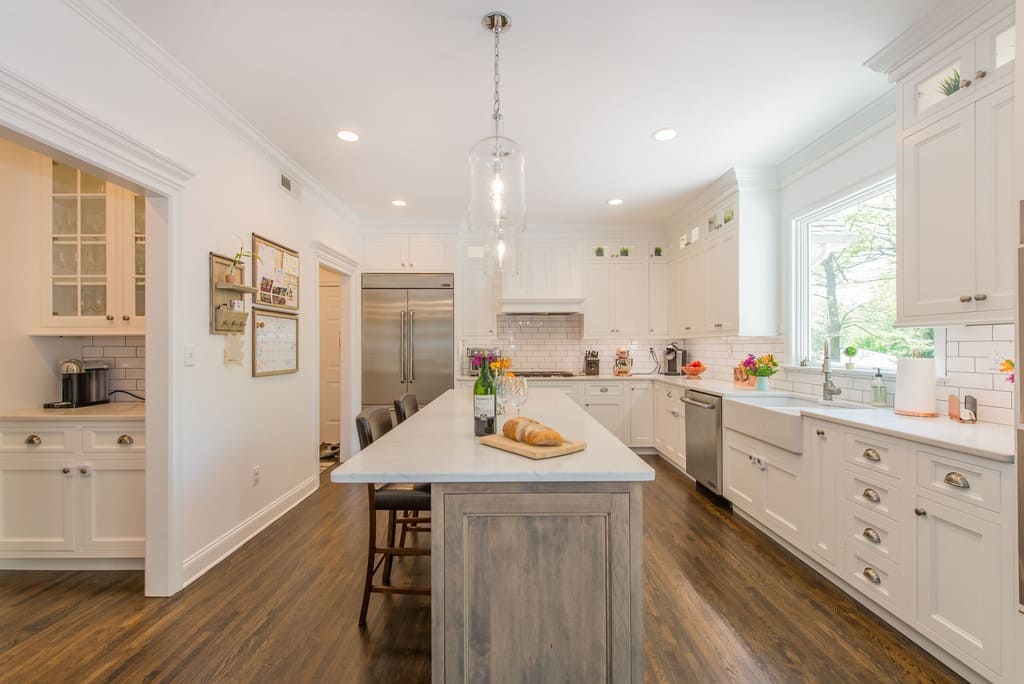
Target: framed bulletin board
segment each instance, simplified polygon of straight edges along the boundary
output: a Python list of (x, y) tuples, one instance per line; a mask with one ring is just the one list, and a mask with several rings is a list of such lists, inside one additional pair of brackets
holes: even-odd
[(268, 310), (262, 310), (253, 308), (252, 359), (252, 377), (258, 377), (298, 372), (298, 344), (299, 324), (298, 315)]
[(290, 310), (299, 310), (299, 253), (253, 233), (252, 238), (252, 252), (260, 257), (253, 260), (253, 286), (256, 290), (253, 305)]

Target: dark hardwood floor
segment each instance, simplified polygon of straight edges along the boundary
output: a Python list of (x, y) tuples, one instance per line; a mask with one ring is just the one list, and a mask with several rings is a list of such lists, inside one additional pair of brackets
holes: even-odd
[[(319, 491), (184, 591), (171, 599), (144, 599), (140, 572), (0, 572), (0, 682), (119, 681), (428, 682), (430, 677), (430, 611), (427, 597), (372, 595), (366, 631), (357, 629), (365, 555), (365, 491), (362, 485), (338, 486), (325, 479)], [(658, 479), (645, 487), (646, 675), (647, 682), (958, 682), (957, 676), (735, 516), (695, 492), (693, 484), (659, 459), (651, 458)], [(428, 580), (429, 558), (396, 561), (394, 580)]]

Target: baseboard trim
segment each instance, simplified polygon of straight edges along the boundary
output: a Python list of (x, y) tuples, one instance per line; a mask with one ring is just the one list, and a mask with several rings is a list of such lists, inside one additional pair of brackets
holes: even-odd
[(244, 521), (187, 558), (183, 564), (183, 587), (187, 586), (207, 572), (298, 504), (317, 490), (319, 482), (319, 475), (310, 477)]
[(0, 570), (21, 570), (34, 571), (38, 570), (55, 571), (79, 571), (83, 570), (100, 571), (131, 570), (144, 570), (144, 559), (139, 558), (9, 558), (0, 560)]

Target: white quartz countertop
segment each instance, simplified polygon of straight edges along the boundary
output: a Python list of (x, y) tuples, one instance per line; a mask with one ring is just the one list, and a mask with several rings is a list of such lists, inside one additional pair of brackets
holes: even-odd
[(802, 409), (802, 415), (825, 421), (862, 429), (1003, 462), (1013, 462), (1015, 451), (1015, 430), (1013, 426), (988, 423), (963, 424), (942, 416), (932, 418), (914, 417), (895, 414), (891, 408), (855, 409), (831, 409)]
[(587, 449), (577, 453), (543, 460), (533, 460), (480, 444), (473, 432), (472, 394), (463, 388), (445, 393), (375, 442), (332, 471), (330, 480), (335, 483), (527, 482), (649, 481), (654, 479), (654, 470), (573, 401), (556, 389), (537, 388), (530, 391), (521, 415), (534, 418), (556, 429), (567, 439), (587, 441)]
[(0, 411), (0, 420), (51, 421), (105, 421), (109, 422), (124, 421), (143, 421), (145, 417), (145, 404), (141, 402), (110, 402), (112, 403), (76, 408), (56, 409), (45, 409), (40, 406), (14, 410)]

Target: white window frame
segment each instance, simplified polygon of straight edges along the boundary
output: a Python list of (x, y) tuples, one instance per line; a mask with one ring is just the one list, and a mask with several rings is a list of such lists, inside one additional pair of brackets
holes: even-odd
[[(793, 220), (793, 250), (794, 266), (792, 270), (793, 314), (791, 356), (795, 365), (810, 357), (809, 270), (809, 235), (811, 225), (819, 220), (884, 192), (897, 189), (897, 182), (894, 173), (888, 173), (879, 179), (868, 180), (854, 193), (845, 193), (840, 197), (820, 207)], [(934, 327), (934, 343), (937, 374), (941, 377), (945, 375), (945, 359), (946, 355), (945, 328)], [(874, 371), (867, 369), (845, 370), (841, 362), (839, 350), (834, 350), (830, 360), (835, 370), (854, 374), (873, 375)], [(892, 369), (885, 369), (882, 374), (890, 376), (896, 372)]]

